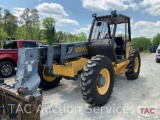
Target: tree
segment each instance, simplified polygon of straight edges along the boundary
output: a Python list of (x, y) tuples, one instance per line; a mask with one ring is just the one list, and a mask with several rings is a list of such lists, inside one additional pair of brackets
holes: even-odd
[(0, 7), (0, 27), (1, 25), (0, 30), (0, 48), (2, 48), (3, 42), (7, 37), (7, 35), (3, 28), (2, 19), (2, 15), (1, 10), (2, 12), (2, 7)]
[(158, 33), (153, 39), (152, 44), (160, 44), (160, 33)]
[(23, 11), (23, 14), (21, 16), (22, 20), (21, 21), (22, 25), (25, 25), (26, 36), (24, 37), (27, 39), (31, 39), (35, 40), (33, 39), (38, 39), (39, 34), (38, 36), (39, 32), (40, 33), (39, 25), (40, 27), (39, 23), (40, 24), (38, 12), (39, 11), (35, 9), (31, 9), (27, 8)]
[(56, 32), (56, 40), (57, 38), (60, 43), (69, 42), (77, 42), (86, 41), (87, 39), (87, 37), (85, 33), (83, 32), (82, 32), (78, 34), (72, 34), (68, 32), (65, 32), (60, 31)]
[(31, 20), (30, 20), (32, 16), (31, 17), (30, 11), (32, 11), (28, 8), (27, 8), (23, 11), (23, 15), (22, 13), (21, 18), (23, 19), (25, 27), (26, 27), (26, 37), (24, 38), (28, 39), (29, 38), (28, 34), (29, 32), (29, 28), (31, 25)]
[(2, 12), (1, 14), (2, 8), (1, 6), (0, 9), (0, 23), (2, 19)]
[(151, 40), (149, 38), (141, 37), (136, 37), (138, 38), (133, 38), (132, 41), (134, 44), (134, 48), (137, 49), (140, 47), (143, 47), (143, 50), (147, 50), (149, 45), (151, 45)]
[[(20, 20), (12, 14), (11, 13), (9, 10), (5, 9), (4, 12), (3, 17), (1, 13), (2, 12), (2, 8), (0, 6), (0, 27), (0, 41), (2, 41), (6, 40), (7, 37), (13, 37), (17, 39), (29, 39), (46, 41), (50, 44), (58, 42), (58, 43), (69, 42), (76, 42), (85, 41), (87, 38), (85, 34), (86, 33), (73, 34), (69, 32), (64, 32), (60, 31), (56, 32), (55, 27), (55, 22), (53, 18), (49, 17), (45, 18), (41, 24), (40, 23), (38, 12), (36, 9), (30, 9), (28, 8), (24, 9), (24, 10), (20, 17)], [(42, 25), (43, 25), (44, 29), (40, 29), (40, 25)]]
[(3, 24), (2, 23), (2, 12), (1, 14), (2, 10), (2, 7), (0, 7), (0, 25), (2, 29)]
[(15, 16), (11, 14), (9, 10), (5, 9), (4, 12), (4, 18), (3, 16), (4, 22), (4, 28), (3, 28), (5, 32), (6, 32), (9, 37), (15, 37), (13, 36), (16, 31), (16, 30), (18, 26), (17, 21), (17, 17), (15, 17)]
[(56, 43), (56, 38), (54, 37), (55, 35), (55, 22), (53, 18), (49, 17), (48, 17), (44, 19), (42, 23), (42, 24), (45, 29), (45, 35), (46, 33), (45, 37), (46, 35), (46, 39), (48, 43), (49, 44)]
[(56, 37), (58, 43), (62, 43), (64, 38), (63, 33), (62, 31), (59, 31), (55, 33), (55, 37)]
[(85, 33), (83, 32), (82, 32), (78, 34), (78, 38), (77, 42), (86, 41), (87, 39), (87, 37)]
[(0, 27), (0, 48), (2, 48), (2, 45), (5, 40), (6, 40), (7, 36), (6, 32), (2, 29)]
[(18, 27), (14, 35), (16, 39), (24, 39), (26, 36), (25, 26), (18, 26)]
[(29, 12), (31, 12), (31, 16), (32, 26), (31, 39), (35, 39), (35, 36), (37, 39), (36, 34), (38, 34), (34, 32), (39, 32), (39, 28), (38, 30), (39, 26), (39, 22), (40, 23), (39, 19), (38, 10), (34, 9), (33, 9)]
[(5, 9), (4, 12), (4, 18), (3, 16), (4, 22), (4, 31), (6, 31), (7, 25), (7, 18), (8, 18), (10, 13), (9, 10)]

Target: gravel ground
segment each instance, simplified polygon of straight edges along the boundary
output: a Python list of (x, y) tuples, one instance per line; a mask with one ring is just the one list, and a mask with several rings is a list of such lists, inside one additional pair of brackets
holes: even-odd
[[(79, 81), (74, 81), (62, 80), (60, 85), (53, 89), (47, 91), (43, 91), (43, 107), (41, 113), (41, 119), (44, 120), (100, 120), (139, 120), (137, 119), (144, 120), (160, 120), (160, 93), (160, 74), (159, 72), (160, 68), (160, 64), (155, 63), (155, 54), (142, 54), (141, 57), (141, 68), (140, 75), (138, 79), (134, 81), (128, 81), (124, 75), (116, 76), (114, 89), (111, 97), (109, 101), (105, 106), (98, 108), (93, 108), (84, 101), (83, 101), (80, 89)], [(141, 106), (143, 108), (147, 107), (156, 108), (152, 114), (156, 116), (144, 117), (140, 117), (140, 109), (137, 109)], [(5, 80), (6, 82), (11, 83), (13, 82), (14, 76)], [(156, 112), (157, 109), (157, 114)]]

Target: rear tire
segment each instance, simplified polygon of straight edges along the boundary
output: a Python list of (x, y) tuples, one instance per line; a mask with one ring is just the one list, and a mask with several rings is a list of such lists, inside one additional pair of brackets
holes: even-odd
[(160, 59), (157, 59), (156, 57), (156, 63), (160, 63)]
[(40, 65), (38, 67), (38, 73), (40, 77), (41, 81), (39, 87), (40, 88), (44, 89), (42, 90), (47, 90), (51, 89), (55, 87), (59, 84), (61, 79), (63, 79), (61, 77), (51, 76), (47, 76), (47, 78), (50, 78), (48, 80), (46, 79), (43, 72), (44, 72), (45, 67), (44, 67)]
[(88, 61), (86, 66), (83, 69), (83, 71), (81, 75), (81, 90), (83, 98), (85, 101), (93, 106), (101, 106), (107, 103), (110, 97), (113, 90), (114, 84), (114, 71), (113, 66), (109, 58), (106, 57), (101, 55), (98, 55), (93, 57)]
[(14, 66), (11, 62), (7, 61), (2, 61), (0, 64), (0, 76), (4, 77), (4, 78), (12, 76), (12, 75), (14, 72)]
[(125, 74), (128, 80), (134, 80), (138, 78), (140, 70), (141, 62), (140, 55), (138, 51), (136, 50), (131, 50), (129, 57), (130, 62), (127, 67), (128, 69), (128, 70)]

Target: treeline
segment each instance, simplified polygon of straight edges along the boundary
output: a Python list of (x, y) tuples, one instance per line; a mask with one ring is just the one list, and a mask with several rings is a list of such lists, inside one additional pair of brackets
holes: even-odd
[(12, 14), (9, 10), (5, 9), (3, 11), (3, 16), (2, 13), (2, 8), (0, 8), (0, 41), (4, 41), (8, 38), (22, 39), (34, 40), (40, 40), (42, 41), (50, 44), (58, 42), (72, 42), (85, 41), (87, 38), (85, 34), (83, 33), (76, 34), (72, 34), (68, 32), (56, 31), (55, 28), (55, 23), (54, 18), (49, 17), (45, 18), (42, 22), (40, 22), (40, 18), (37, 10), (36, 9), (32, 9), (26, 8), (20, 16), (19, 18), (18, 18)]
[[(134, 45), (134, 48), (138, 50), (141, 46), (145, 52), (149, 47), (149, 46), (154, 45), (160, 44), (160, 33), (158, 33), (155, 37), (152, 38), (140, 37), (131, 38), (133, 39), (131, 40)], [(123, 34), (119, 34), (116, 36), (123, 37), (125, 40), (125, 35)], [(128, 36), (127, 37), (128, 39)]]
[[(0, 8), (0, 40), (1, 42), (5, 41), (8, 37), (17, 39), (39, 40), (45, 42), (49, 44), (55, 43), (72, 42), (85, 41), (87, 38), (86, 34), (82, 32), (83, 33), (76, 34), (72, 34), (68, 32), (56, 31), (55, 28), (56, 24), (54, 18), (49, 17), (45, 18), (42, 22), (40, 22), (40, 18), (37, 10), (36, 9), (32, 9), (26, 8), (20, 16), (19, 18), (18, 18), (12, 14), (9, 10), (5, 9), (3, 11), (3, 16), (2, 13), (2, 8)], [(142, 46), (144, 50), (147, 50), (148, 46), (160, 43), (160, 33), (151, 39), (143, 37), (141, 37), (133, 38), (132, 41), (134, 43), (134, 47), (137, 49)], [(120, 36), (124, 36), (123, 37), (125, 36), (121, 34)]]
[(160, 34), (159, 32), (156, 36), (151, 39), (150, 38), (140, 37), (133, 38), (132, 41), (134, 44), (134, 48), (137, 49), (140, 47), (143, 47), (143, 50), (147, 51), (145, 50), (147, 50), (149, 46), (154, 45), (160, 44)]

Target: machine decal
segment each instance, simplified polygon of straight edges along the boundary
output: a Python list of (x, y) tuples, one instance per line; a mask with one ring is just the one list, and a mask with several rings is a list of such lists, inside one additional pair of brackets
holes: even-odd
[(75, 52), (83, 52), (88, 51), (86, 46), (82, 46), (78, 47), (75, 47)]

